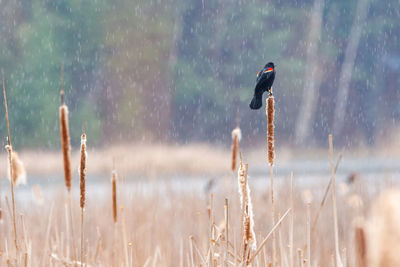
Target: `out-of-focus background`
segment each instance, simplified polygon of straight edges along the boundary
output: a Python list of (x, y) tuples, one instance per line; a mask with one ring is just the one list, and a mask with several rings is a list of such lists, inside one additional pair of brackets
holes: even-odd
[[(11, 126), (16, 147), (59, 149), (58, 114), (61, 65), (64, 64), (64, 86), (70, 111), (72, 143), (78, 145), (82, 121), (86, 121), (90, 145), (103, 146), (115, 143), (160, 141), (170, 143), (208, 142), (228, 147), (238, 114), (245, 146), (258, 147), (265, 138), (265, 111), (250, 111), (248, 105), (252, 97), (256, 74), (269, 60), (277, 64), (277, 75), (274, 87), (276, 102), (276, 141), (280, 145), (307, 147), (326, 147), (328, 133), (333, 133), (335, 144), (351, 147), (382, 145), (398, 137), (400, 112), (399, 90), (400, 80), (400, 3), (396, 0), (379, 1), (371, 0), (347, 1), (300, 0), (294, 1), (223, 1), (189, 0), (143, 1), (129, 0), (107, 1), (76, 1), (0, 0), (0, 65), (4, 72), (8, 89)], [(4, 141), (5, 122), (2, 118), (0, 126)]]
[[(88, 266), (178, 266), (237, 265), (237, 258), (248, 264), (245, 253), (248, 239), (239, 236), (254, 226), (259, 243), (284, 213), (291, 206), (291, 229), (288, 222), (279, 223), (279, 266), (290, 266), (283, 259), (295, 259), (285, 251), (296, 249), (300, 264), (328, 266), (341, 255), (346, 266), (353, 266), (361, 249), (354, 251), (354, 229), (382, 189), (399, 183), (400, 174), (400, 0), (39, 0), (0, 0), (0, 66), (5, 78), (13, 147), (25, 165), (28, 185), (9, 190), (7, 153), (5, 149), (7, 131), (2, 93), (0, 100), (0, 207), (3, 217), (0, 227), (0, 265), (27, 266), (71, 266), (86, 258)], [(270, 60), (276, 64), (276, 78), (273, 88), (275, 103), (275, 159), (273, 168), (268, 165), (266, 157), (267, 120), (264, 108), (254, 111), (249, 108), (257, 73)], [(364, 240), (375, 240), (373, 252), (396, 260), (399, 249), (391, 242), (398, 237), (398, 193), (388, 198), (389, 209), (378, 205), (378, 220), (396, 225), (379, 225), (373, 228), (388, 230), (388, 239), (358, 235)], [(65, 90), (65, 99), (68, 106), (72, 149), (71, 165), (72, 177), (71, 192), (65, 189), (59, 125), (60, 89)], [(242, 169), (238, 176), (239, 156), (233, 169), (231, 163), (232, 131), (237, 125), (241, 130), (240, 152), (249, 174)], [(84, 121), (87, 138), (87, 181), (79, 184), (80, 138)], [(324, 192), (329, 193), (330, 175), (336, 173), (339, 213), (331, 212), (330, 195), (325, 204)], [(254, 266), (274, 266), (272, 243), (268, 241)], [(79, 188), (87, 190), (85, 211), (78, 208)], [(250, 199), (247, 182), (252, 193), (255, 223), (248, 204), (240, 203), (240, 199)], [(328, 136), (333, 133), (334, 155), (328, 155)], [(117, 191), (110, 181), (112, 169), (116, 169)], [(80, 257), (75, 257), (75, 243), (80, 244)], [(237, 181), (248, 196), (238, 194)], [(316, 226), (314, 233), (309, 230), (311, 218)], [(19, 173), (24, 174), (22, 163), (18, 161)], [(118, 225), (114, 214), (118, 204)], [(333, 238), (334, 226), (340, 238)], [(393, 254), (388, 254), (387, 246), (392, 246)], [(306, 239), (313, 243), (305, 247)]]

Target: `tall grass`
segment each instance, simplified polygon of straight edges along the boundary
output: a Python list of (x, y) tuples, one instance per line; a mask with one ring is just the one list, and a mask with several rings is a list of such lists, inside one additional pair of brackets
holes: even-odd
[[(229, 169), (224, 183), (218, 183), (205, 198), (200, 192), (173, 188), (162, 191), (145, 189), (120, 181), (117, 194), (117, 173), (114, 165), (112, 170), (111, 191), (96, 198), (86, 197), (91, 192), (86, 192), (87, 158), (86, 135), (84, 129), (81, 138), (79, 171), (80, 185), (79, 207), (81, 212), (80, 222), (74, 215), (74, 200), (71, 167), (71, 152), (68, 119), (68, 108), (64, 102), (64, 95), (61, 91), (62, 102), (59, 110), (62, 159), (68, 200), (64, 211), (63, 197), (57, 193), (45, 192), (46, 205), (31, 204), (28, 208), (21, 208), (21, 215), (16, 217), (16, 201), (14, 189), (20, 170), (17, 155), (12, 149), (5, 84), (3, 76), (3, 91), (8, 135), (7, 144), (9, 172), (11, 188), (11, 205), (6, 197), (6, 211), (0, 226), (0, 266), (116, 266), (201, 266), (205, 267), (226, 266), (290, 266), (349, 266), (390, 267), (399, 266), (398, 250), (400, 217), (399, 212), (400, 192), (388, 192), (377, 200), (364, 189), (370, 186), (360, 182), (349, 196), (336, 193), (336, 171), (338, 163), (334, 166), (333, 136), (329, 136), (330, 183), (324, 188), (315, 184), (310, 186), (315, 198), (322, 198), (321, 205), (314, 205), (310, 198), (305, 198), (305, 206), (299, 197), (303, 191), (302, 185), (294, 184), (293, 172), (289, 181), (282, 181), (274, 188), (274, 165), (275, 161), (274, 134), (274, 99), (271, 95), (267, 100), (267, 134), (268, 162), (270, 169), (270, 190), (256, 186), (257, 181), (249, 178), (249, 166), (243, 162), (239, 149), (240, 129), (236, 128), (232, 133), (233, 140), (231, 169), (236, 169), (237, 153), (241, 156), (237, 174), (237, 184), (232, 182), (232, 176)], [(73, 228), (80, 223), (81, 227), (80, 246), (80, 260), (74, 244), (80, 239), (75, 239)], [(357, 192), (357, 198), (365, 200), (366, 206), (358, 205), (356, 213), (350, 201)], [(332, 189), (332, 210), (326, 208), (325, 201), (330, 188)], [(371, 205), (373, 206), (372, 215), (361, 219)], [(158, 188), (158, 181), (146, 181)], [(353, 220), (361, 223), (354, 227)], [(276, 235), (280, 246), (276, 247)]]

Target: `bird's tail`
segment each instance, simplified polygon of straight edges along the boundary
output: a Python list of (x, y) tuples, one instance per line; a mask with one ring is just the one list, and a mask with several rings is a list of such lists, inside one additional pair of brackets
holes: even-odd
[(254, 96), (249, 106), (250, 106), (251, 109), (256, 110), (261, 108), (262, 104), (262, 95), (254, 95)]

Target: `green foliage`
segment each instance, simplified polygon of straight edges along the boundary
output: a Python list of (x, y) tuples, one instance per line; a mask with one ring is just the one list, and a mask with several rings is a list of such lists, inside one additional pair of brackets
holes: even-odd
[[(95, 72), (100, 62), (99, 55), (99, 42), (102, 38), (99, 16), (96, 11), (100, 3), (84, 4), (79, 1), (60, 1), (56, 7), (54, 2), (33, 1), (31, 15), (27, 21), (22, 21), (16, 31), (16, 40), (18, 40), (18, 50), (15, 67), (6, 69), (5, 72), (8, 79), (7, 87), (9, 96), (11, 125), (14, 131), (16, 145), (28, 147), (58, 147), (59, 139), (58, 128), (58, 116), (60, 81), (60, 65), (65, 64), (64, 79), (64, 85), (66, 89), (66, 100), (70, 108), (71, 131), (73, 144), (78, 144), (83, 119), (87, 120), (89, 125), (97, 126), (91, 128), (95, 137), (99, 137), (101, 133), (100, 119), (93, 108), (93, 102), (87, 96), (93, 85), (89, 84), (95, 82)], [(75, 114), (86, 115), (82, 117), (74, 116)], [(76, 129), (74, 125), (79, 125)]]
[[(9, 97), (10, 117), (15, 144), (21, 146), (58, 148), (59, 144), (58, 115), (60, 80), (60, 67), (64, 63), (64, 86), (70, 113), (72, 143), (78, 145), (83, 119), (87, 122), (88, 141), (99, 144), (110, 140), (125, 141), (142, 139), (157, 140), (172, 138), (178, 141), (208, 140), (213, 141), (230, 139), (229, 132), (236, 124), (236, 115), (239, 111), (242, 129), (248, 129), (249, 140), (263, 139), (265, 130), (265, 113), (250, 111), (248, 105), (252, 96), (256, 74), (269, 60), (277, 63), (277, 76), (274, 88), (277, 104), (277, 135), (286, 140), (291, 139), (305, 81), (309, 76), (306, 55), (310, 16), (314, 0), (290, 1), (270, 1), (252, 0), (248, 1), (148, 0), (87, 1), (71, 0), (10, 0), (3, 3), (0, 12), (0, 64), (5, 73)], [(382, 126), (377, 127), (378, 117), (381, 124), (400, 120), (398, 93), (399, 78), (395, 63), (399, 60), (398, 39), (400, 31), (399, 17), (400, 3), (395, 0), (383, 1), (372, 0), (356, 59), (350, 87), (346, 138), (361, 133), (370, 141)], [(323, 72), (323, 81), (317, 98), (318, 108), (313, 130), (314, 139), (325, 142), (336, 101), (337, 83), (354, 16), (357, 1), (325, 1), (322, 32), (319, 38), (319, 58)], [(0, 122), (0, 132), (4, 133), (5, 123)]]

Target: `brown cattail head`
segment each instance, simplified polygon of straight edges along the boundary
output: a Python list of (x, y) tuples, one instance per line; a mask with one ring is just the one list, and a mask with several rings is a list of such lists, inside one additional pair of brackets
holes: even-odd
[(80, 156), (81, 154), (80, 161), (80, 166), (79, 170), (80, 178), (80, 207), (83, 209), (85, 206), (85, 192), (86, 172), (86, 164), (87, 160), (86, 143), (86, 135), (84, 132), (81, 137), (81, 145)]
[(356, 262), (358, 267), (366, 267), (366, 239), (364, 229), (362, 225), (361, 224), (355, 227), (355, 242)]
[(267, 114), (267, 135), (268, 155), (268, 161), (270, 165), (274, 165), (274, 159), (275, 155), (274, 150), (274, 96), (270, 95), (267, 100), (266, 112)]
[(112, 173), (112, 201), (113, 217), (114, 223), (117, 223), (117, 186), (116, 184), (117, 174), (115, 170)]
[[(11, 154), (11, 166), (12, 170), (10, 173), (10, 164), (8, 164), (8, 168), (9, 170), (8, 175), (8, 179), (13, 182), (14, 186), (18, 186), (20, 184), (26, 184), (26, 173), (25, 168), (22, 161), (19, 158), (18, 153), (12, 150), (12, 147), (7, 145), (6, 148)], [(12, 175), (12, 180), (10, 176), (10, 175)]]
[[(65, 183), (68, 191), (70, 191), (71, 187), (71, 170), (70, 139), (68, 121), (68, 108), (63, 102), (59, 109), (60, 123), (60, 127), (61, 143), (63, 158), (64, 173)], [(62, 103), (63, 101), (63, 97), (64, 95), (63, 90), (61, 93), (62, 99)]]
[(234, 171), (236, 170), (237, 156), (239, 149), (239, 144), (241, 137), (241, 131), (239, 127), (236, 127), (232, 132), (232, 164), (231, 168), (233, 172)]

